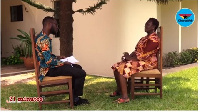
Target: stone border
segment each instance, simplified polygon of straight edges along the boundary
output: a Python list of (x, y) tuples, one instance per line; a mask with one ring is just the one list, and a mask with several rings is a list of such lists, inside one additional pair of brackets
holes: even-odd
[(30, 70), (26, 70), (18, 72), (13, 72), (1, 74), (1, 77), (5, 77), (17, 75), (30, 72), (34, 72), (36, 70), (34, 69)]

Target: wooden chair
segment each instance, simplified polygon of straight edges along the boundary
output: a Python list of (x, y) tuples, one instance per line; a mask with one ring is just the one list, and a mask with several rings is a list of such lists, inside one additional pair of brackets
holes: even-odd
[[(72, 83), (72, 77), (70, 76), (63, 76), (51, 77), (45, 76), (42, 82), (40, 82), (38, 78), (40, 74), (39, 73), (39, 64), (36, 56), (35, 49), (36, 46), (35, 41), (35, 32), (34, 28), (31, 28), (30, 31), (31, 40), (32, 44), (32, 49), (34, 62), (35, 72), (36, 75), (35, 75), (37, 86), (37, 91), (38, 97), (43, 97), (43, 96), (47, 97), (56, 95), (65, 94), (69, 94), (69, 99), (65, 100), (57, 101), (52, 101), (50, 102), (43, 100), (43, 102), (39, 102), (39, 108), (41, 111), (42, 107), (42, 104), (52, 104), (61, 103), (65, 103), (69, 102), (70, 103), (70, 107), (73, 108), (73, 100)], [(66, 88), (63, 90), (45, 91), (47, 92), (43, 91), (42, 92), (42, 88), (48, 87), (59, 86), (61, 85), (66, 85)]]
[[(161, 27), (159, 27), (157, 31), (157, 33), (160, 38), (160, 49), (157, 55), (158, 59), (158, 68), (156, 69), (144, 71), (134, 74), (131, 76), (131, 99), (134, 99), (136, 95), (160, 95), (160, 98), (162, 98), (162, 48), (163, 32), (163, 28)], [(134, 91), (137, 89), (144, 89), (147, 91), (145, 92), (138, 92)], [(149, 90), (154, 89), (154, 92), (153, 92)], [(161, 91), (157, 92), (157, 90), (158, 89)], [(139, 82), (141, 83), (136, 83)]]

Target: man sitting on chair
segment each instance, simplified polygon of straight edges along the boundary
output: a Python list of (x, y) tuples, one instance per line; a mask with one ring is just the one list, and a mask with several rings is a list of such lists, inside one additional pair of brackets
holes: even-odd
[(52, 39), (48, 36), (51, 34), (55, 35), (58, 31), (58, 25), (56, 20), (52, 17), (48, 17), (50, 16), (46, 17), (42, 20), (43, 27), (42, 31), (38, 34), (36, 40), (35, 38), (36, 48), (36, 52), (37, 58), (39, 62), (40, 70), (40, 75), (39, 80), (42, 81), (45, 76), (53, 77), (58, 76), (72, 76), (72, 84), (74, 101), (74, 105), (76, 106), (82, 104), (89, 104), (88, 100), (87, 99), (83, 99), (80, 97), (78, 97), (83, 95), (84, 80), (85, 82), (86, 73), (82, 68), (81, 66), (77, 64), (73, 64), (69, 62), (64, 62), (58, 61), (62, 58), (64, 58), (65, 57), (57, 56), (57, 57), (53, 54), (52, 53)]

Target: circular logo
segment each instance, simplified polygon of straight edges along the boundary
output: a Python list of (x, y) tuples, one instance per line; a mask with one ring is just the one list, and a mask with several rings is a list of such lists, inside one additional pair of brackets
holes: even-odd
[(183, 8), (179, 10), (176, 15), (176, 21), (180, 26), (185, 27), (189, 27), (192, 23), (193, 25), (194, 19), (195, 21), (195, 16), (191, 9), (185, 8)]

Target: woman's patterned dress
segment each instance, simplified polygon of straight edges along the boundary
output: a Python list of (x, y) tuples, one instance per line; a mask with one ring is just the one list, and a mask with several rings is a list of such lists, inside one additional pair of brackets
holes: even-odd
[(156, 56), (159, 50), (160, 39), (155, 32), (148, 36), (146, 36), (140, 39), (135, 48), (135, 52), (137, 59), (137, 61), (133, 60), (127, 61), (122, 61), (115, 64), (111, 67), (114, 71), (117, 70), (118, 70), (118, 72), (126, 78), (132, 77), (131, 76), (131, 75), (141, 71), (146, 70), (153, 69), (157, 67), (157, 56)]

